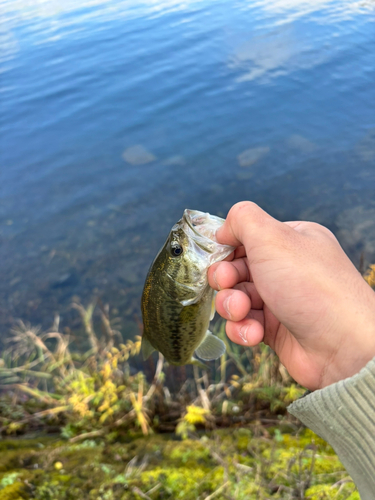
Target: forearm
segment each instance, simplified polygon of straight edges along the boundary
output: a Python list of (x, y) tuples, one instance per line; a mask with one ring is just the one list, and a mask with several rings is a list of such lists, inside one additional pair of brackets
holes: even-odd
[(288, 407), (288, 411), (330, 444), (334, 449), (358, 488), (362, 500), (373, 500), (375, 496), (375, 357), (358, 374), (314, 392), (296, 401)]

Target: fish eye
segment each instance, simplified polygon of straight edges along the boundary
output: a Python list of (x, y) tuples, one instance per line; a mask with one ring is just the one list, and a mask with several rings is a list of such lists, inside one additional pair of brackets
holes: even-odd
[(183, 248), (177, 243), (172, 243), (171, 246), (171, 250), (172, 256), (176, 257), (181, 255), (183, 252)]

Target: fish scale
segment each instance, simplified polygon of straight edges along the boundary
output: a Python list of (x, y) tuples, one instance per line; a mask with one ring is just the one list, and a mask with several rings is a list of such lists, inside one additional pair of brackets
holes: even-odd
[(154, 349), (160, 351), (171, 364), (180, 365), (191, 363), (199, 363), (194, 356), (195, 350), (197, 355), (206, 360), (218, 358), (226, 350), (223, 342), (211, 334), (208, 329), (212, 314), (212, 307), (214, 292), (208, 284), (207, 275), (208, 266), (223, 259), (233, 251), (233, 247), (217, 243), (214, 236), (217, 228), (223, 224), (224, 220), (198, 211), (185, 210), (182, 219), (174, 225), (164, 245), (157, 255), (147, 275), (142, 297), (142, 312), (144, 327), (142, 343), (142, 350), (145, 360)]

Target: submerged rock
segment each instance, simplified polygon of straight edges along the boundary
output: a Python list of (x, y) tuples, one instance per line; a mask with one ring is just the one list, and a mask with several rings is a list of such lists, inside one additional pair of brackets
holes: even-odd
[(156, 157), (151, 153), (142, 145), (135, 145), (128, 148), (123, 152), (122, 156), (124, 160), (128, 163), (132, 165), (143, 165), (155, 161)]
[(316, 150), (317, 148), (316, 144), (315, 144), (306, 138), (302, 136), (297, 134), (293, 134), (287, 139), (287, 143), (289, 147), (299, 152), (304, 153), (310, 153)]
[(257, 147), (248, 149), (244, 151), (240, 154), (237, 157), (238, 162), (241, 167), (248, 167), (252, 165), (269, 153), (270, 149), (269, 147), (263, 147)]

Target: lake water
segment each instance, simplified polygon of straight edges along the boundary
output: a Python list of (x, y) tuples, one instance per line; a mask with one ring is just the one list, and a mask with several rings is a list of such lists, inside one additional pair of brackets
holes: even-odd
[(75, 324), (76, 313), (69, 308), (74, 295), (86, 303), (96, 295), (114, 308), (113, 314), (121, 317), (126, 337), (138, 332), (142, 286), (150, 263), (185, 207), (225, 216), (232, 203), (251, 198), (282, 221), (302, 218), (321, 222), (333, 230), (356, 265), (363, 254), (365, 262), (375, 261), (375, 1), (236, 0), (81, 0), (0, 0), (0, 91), (1, 131), (0, 140), (0, 331), (4, 337), (16, 317), (47, 327), (59, 311), (63, 326)]

